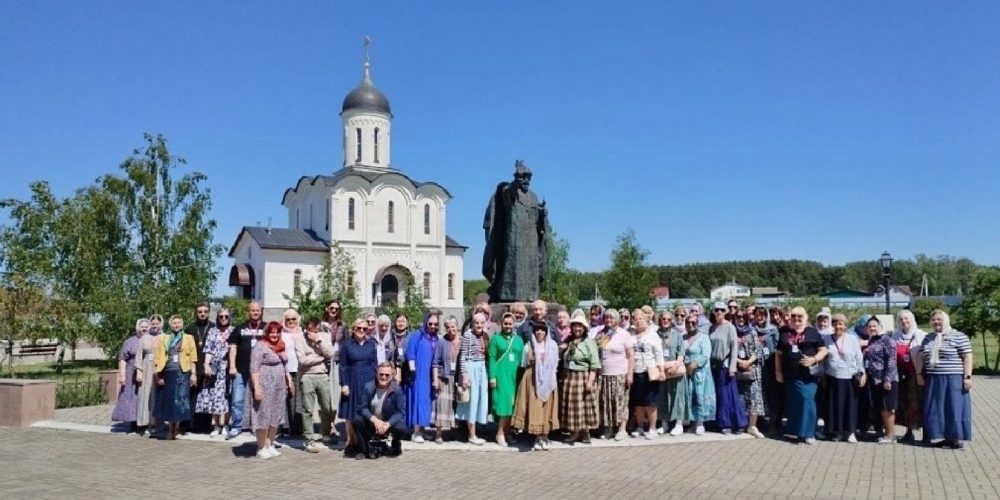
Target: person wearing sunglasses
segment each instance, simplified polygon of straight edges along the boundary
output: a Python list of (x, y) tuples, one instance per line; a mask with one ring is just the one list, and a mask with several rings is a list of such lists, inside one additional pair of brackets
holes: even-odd
[(395, 368), (391, 362), (382, 362), (377, 367), (374, 380), (368, 382), (364, 385), (359, 398), (360, 403), (352, 420), (352, 440), (360, 445), (359, 452), (369, 459), (377, 459), (381, 453), (376, 448), (375, 440), (391, 437), (391, 443), (385, 454), (393, 458), (402, 454), (402, 440), (409, 436), (409, 429), (405, 422), (407, 403), (402, 391), (395, 379)]
[(803, 307), (794, 307), (788, 314), (787, 325), (781, 329), (776, 357), (776, 381), (785, 386), (785, 415), (787, 419), (785, 433), (794, 436), (800, 441), (810, 445), (816, 442), (817, 407), (816, 398), (819, 371), (818, 366), (825, 358), (828, 352), (823, 339), (818, 330), (807, 324), (807, 313)]
[(685, 320), (684, 355), (683, 360), (686, 370), (688, 383), (686, 396), (688, 401), (688, 408), (687, 421), (694, 425), (696, 435), (705, 435), (704, 422), (716, 418), (716, 397), (714, 383), (710, 367), (711, 352), (712, 348), (708, 333), (701, 330), (697, 316), (689, 315)]
[(413, 442), (422, 443), (426, 440), (423, 435), (424, 428), (430, 425), (431, 419), (433, 394), (432, 389), (432, 381), (433, 357), (439, 342), (440, 318), (438, 314), (429, 314), (425, 317), (423, 327), (412, 334), (407, 344), (405, 355), (410, 373), (414, 375), (405, 383), (405, 390), (407, 399), (406, 424), (413, 429)]
[[(329, 335), (335, 354), (329, 359), (327, 368), (329, 373), (329, 390), (335, 403), (341, 387), (339, 379), (339, 352), (342, 345), (347, 336), (346, 327), (342, 319), (340, 302), (334, 300), (326, 302), (320, 325), (321, 330)], [(334, 425), (338, 412), (338, 405), (333, 403), (331, 418), (331, 428), (321, 430), (324, 434), (329, 433), (330, 441), (335, 442), (339, 440), (339, 433)]]
[[(661, 424), (657, 432), (663, 434), (667, 433), (669, 423), (674, 421), (674, 426), (669, 432), (673, 437), (683, 434), (683, 423), (686, 419), (688, 408), (686, 371), (683, 363), (684, 349), (684, 333), (683, 322), (687, 315), (683, 306), (678, 306), (673, 315), (668, 311), (662, 311), (659, 316), (657, 334), (661, 338), (665, 370), (665, 380), (661, 383), (658, 398), (658, 414)], [(673, 318), (678, 318), (676, 323)]]
[(709, 335), (712, 349), (711, 356), (711, 364), (717, 404), (716, 423), (723, 434), (730, 434), (734, 431), (740, 431), (748, 426), (748, 416), (740, 398), (736, 377), (739, 365), (738, 350), (739, 339), (736, 328), (727, 318), (727, 309), (725, 304), (721, 302), (716, 302), (713, 307), (712, 325)]
[(234, 328), (231, 323), (231, 312), (225, 308), (221, 308), (217, 313), (215, 323), (209, 331), (204, 346), (204, 366), (205, 386), (198, 395), (195, 408), (196, 413), (211, 415), (213, 428), (209, 437), (227, 436), (229, 431), (227, 423), (229, 408), (227, 397), (227, 361), (228, 339)]
[[(347, 419), (358, 414), (370, 401), (364, 401), (363, 396), (365, 385), (374, 380), (377, 366), (377, 350), (376, 343), (369, 338), (367, 324), (365, 318), (357, 318), (351, 328), (352, 336), (343, 343), (340, 352), (339, 374), (340, 388), (340, 414)], [(344, 452), (346, 457), (353, 457), (363, 451), (361, 443), (352, 429), (352, 419), (345, 422), (348, 442)]]

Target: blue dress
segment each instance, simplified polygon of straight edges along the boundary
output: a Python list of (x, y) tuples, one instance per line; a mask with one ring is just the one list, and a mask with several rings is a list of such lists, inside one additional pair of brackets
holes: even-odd
[(357, 416), (357, 410), (367, 404), (363, 399), (364, 385), (375, 380), (377, 361), (377, 342), (366, 338), (361, 344), (352, 336), (344, 341), (339, 354), (339, 385), (349, 387), (349, 395), (340, 397), (339, 413), (342, 419), (350, 420)]
[(413, 333), (409, 338), (406, 349), (405, 358), (407, 362), (414, 361), (415, 369), (406, 386), (407, 407), (406, 422), (409, 427), (418, 426), (424, 427), (430, 425), (431, 419), (433, 394), (432, 387), (432, 374), (433, 356), (439, 340), (439, 336), (428, 334), (425, 328)]
[(687, 390), (687, 395), (689, 403), (688, 410), (688, 422), (700, 422), (714, 420), (716, 415), (716, 397), (714, 383), (711, 373), (710, 365), (711, 343), (707, 334), (699, 333), (691, 342), (689, 337), (683, 341), (687, 344), (684, 358), (685, 364), (694, 362), (698, 367), (688, 379)]

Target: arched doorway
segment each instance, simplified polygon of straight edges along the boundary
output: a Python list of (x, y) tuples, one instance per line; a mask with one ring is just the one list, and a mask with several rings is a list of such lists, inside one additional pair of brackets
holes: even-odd
[(399, 281), (395, 275), (387, 273), (382, 277), (380, 284), (380, 306), (385, 307), (398, 305), (399, 295)]

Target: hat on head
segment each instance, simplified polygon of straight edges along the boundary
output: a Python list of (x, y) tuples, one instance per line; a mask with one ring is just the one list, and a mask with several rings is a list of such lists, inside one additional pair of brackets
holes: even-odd
[(716, 310), (728, 310), (727, 306), (724, 302), (718, 301), (713, 304), (713, 311)]
[(569, 323), (571, 327), (574, 323), (578, 323), (586, 328), (589, 328), (589, 322), (585, 316), (582, 313), (578, 314), (574, 314)]

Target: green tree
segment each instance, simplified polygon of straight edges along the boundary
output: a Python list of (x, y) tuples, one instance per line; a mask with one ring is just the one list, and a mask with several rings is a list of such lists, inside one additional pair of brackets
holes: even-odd
[(338, 243), (334, 242), (329, 253), (325, 256), (324, 261), (315, 280), (307, 280), (303, 281), (304, 289), (299, 296), (282, 295), (289, 303), (289, 307), (296, 309), (303, 318), (322, 317), (324, 312), (325, 305), (332, 300), (337, 300), (341, 307), (341, 317), (348, 323), (354, 321), (361, 312), (357, 301), (357, 288), (355, 266), (352, 258)]
[(475, 280), (465, 280), (463, 286), (463, 301), (466, 306), (470, 305), (474, 305), (477, 296), (487, 292), (490, 283), (484, 279), (477, 279)]
[(540, 298), (547, 302), (565, 305), (571, 310), (575, 307), (579, 300), (573, 285), (574, 274), (568, 265), (569, 251), (569, 242), (557, 236), (554, 232), (550, 231), (545, 235), (549, 240), (547, 244), (547, 262), (546, 271), (543, 277)]
[[(1000, 268), (994, 267), (985, 267), (976, 272), (972, 277), (971, 284), (961, 304), (956, 308), (954, 322), (956, 328), (963, 331), (971, 336), (978, 336), (982, 339), (984, 354), (989, 352), (987, 348), (987, 337), (992, 334), (997, 342), (998, 349), (1000, 349)], [(992, 369), (994, 373), (1000, 371), (1000, 355), (994, 357)], [(989, 358), (986, 354), (985, 365), (989, 368)]]
[(611, 306), (632, 308), (651, 303), (651, 296), (650, 292), (656, 281), (655, 275), (645, 263), (649, 253), (639, 245), (634, 230), (630, 229), (617, 237), (618, 244), (611, 254), (611, 267), (605, 272), (604, 285), (601, 291)]
[(405, 284), (402, 299), (398, 303), (380, 308), (380, 313), (388, 315), (392, 320), (400, 314), (404, 314), (412, 328), (421, 325), (423, 321), (424, 315), (427, 311), (427, 306), (422, 293), (417, 289), (414, 276), (407, 270), (405, 270), (404, 282)]

